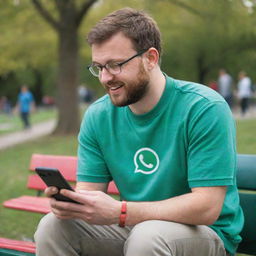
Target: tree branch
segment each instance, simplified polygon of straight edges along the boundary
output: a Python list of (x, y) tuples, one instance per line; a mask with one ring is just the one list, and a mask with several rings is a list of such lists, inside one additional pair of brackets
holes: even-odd
[(80, 9), (79, 11), (78, 9), (78, 15), (77, 13), (76, 22), (78, 28), (79, 26), (80, 25), (82, 21), (84, 16), (86, 13), (95, 2), (97, 2), (97, 0), (87, 0), (89, 1), (85, 1), (82, 5)]
[(54, 29), (59, 30), (60, 25), (58, 21), (54, 19), (52, 15), (50, 15), (50, 14), (43, 6), (40, 1), (41, 0), (31, 0), (36, 9), (41, 15)]
[(59, 12), (60, 14), (61, 12), (61, 4), (60, 6), (61, 1), (57, 0), (53, 0), (55, 1), (55, 5), (57, 8)]

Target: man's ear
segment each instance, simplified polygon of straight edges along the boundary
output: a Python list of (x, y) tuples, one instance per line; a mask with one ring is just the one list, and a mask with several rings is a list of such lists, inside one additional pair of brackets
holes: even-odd
[(146, 63), (149, 70), (151, 70), (158, 64), (159, 58), (159, 54), (157, 50), (153, 47), (151, 47), (146, 53)]

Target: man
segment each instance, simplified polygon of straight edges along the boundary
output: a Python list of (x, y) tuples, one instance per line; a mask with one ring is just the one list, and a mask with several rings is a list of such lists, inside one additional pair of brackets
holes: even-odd
[(34, 98), (32, 94), (26, 85), (21, 86), (21, 90), (18, 96), (18, 100), (16, 108), (17, 108), (20, 114), (21, 119), (24, 127), (24, 129), (26, 129), (30, 128), (30, 113), (32, 108), (33, 110), (35, 106), (34, 102)]
[(227, 72), (225, 69), (221, 69), (219, 72), (218, 87), (219, 92), (224, 98), (227, 102), (229, 105), (231, 109), (232, 107), (232, 100), (233, 95), (232, 88), (233, 79), (232, 78)]
[[(61, 193), (81, 203), (79, 205), (51, 200), (52, 213), (43, 218), (35, 235), (37, 246), (37, 255), (90, 255), (161, 256), (165, 255), (204, 256), (220, 256), (235, 252), (240, 239), (239, 233), (243, 224), (243, 216), (240, 208), (235, 178), (236, 157), (234, 124), (227, 104), (216, 92), (202, 85), (176, 80), (162, 73), (159, 65), (161, 52), (160, 33), (154, 20), (145, 13), (127, 8), (112, 13), (98, 23), (89, 33), (88, 41), (92, 49), (92, 63), (89, 68), (93, 75), (98, 77), (108, 94), (97, 101), (89, 108), (82, 123), (79, 138), (77, 186), (75, 193), (63, 189)], [(114, 180), (120, 192), (122, 201), (117, 201), (106, 194), (108, 182)], [(56, 188), (48, 188), (45, 193), (49, 196), (57, 192)]]

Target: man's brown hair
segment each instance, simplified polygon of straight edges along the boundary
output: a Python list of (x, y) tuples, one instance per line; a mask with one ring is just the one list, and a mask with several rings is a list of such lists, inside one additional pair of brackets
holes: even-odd
[(87, 40), (90, 45), (101, 43), (108, 39), (116, 33), (121, 32), (127, 37), (132, 40), (134, 47), (137, 52), (148, 49), (151, 47), (155, 47), (161, 56), (161, 35), (158, 27), (155, 21), (147, 14), (143, 11), (136, 10), (131, 8), (124, 8), (111, 13), (107, 16), (99, 21), (91, 30), (88, 35)]

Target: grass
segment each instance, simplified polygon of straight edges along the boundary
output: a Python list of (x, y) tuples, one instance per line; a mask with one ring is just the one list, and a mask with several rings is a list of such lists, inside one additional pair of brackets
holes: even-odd
[[(2, 206), (2, 202), (8, 199), (27, 194), (28, 195), (35, 195), (35, 191), (26, 190), (26, 182), (28, 174), (28, 167), (31, 155), (34, 153), (55, 154), (72, 155), (76, 155), (77, 149), (77, 140), (76, 136), (61, 137), (55, 136), (48, 136), (31, 142), (25, 143), (11, 148), (0, 151), (0, 185), (1, 189), (0, 198), (0, 236), (15, 239), (33, 239), (33, 235), (38, 222), (42, 216), (41, 214), (31, 213), (3, 208)], [(242, 120), (237, 122), (237, 153), (256, 154), (256, 138), (255, 134), (256, 126), (256, 120)]]
[[(5, 115), (7, 114), (0, 114), (0, 135), (6, 134), (6, 133), (18, 131), (23, 129), (22, 121), (21, 120), (19, 115), (17, 114)], [(31, 123), (32, 125), (36, 123), (44, 121), (55, 118), (57, 113), (55, 109), (50, 108), (48, 109), (37, 109), (37, 111), (36, 112), (31, 114)]]
[(0, 208), (0, 236), (11, 238), (22, 239), (27, 238), (32, 239), (35, 228), (42, 215), (34, 213), (30, 213), (21, 211), (17, 211), (10, 209), (2, 208), (2, 202), (8, 199), (27, 194), (28, 195), (35, 195), (35, 191), (30, 191), (26, 189), (26, 182), (28, 174), (28, 166), (32, 153), (56, 154), (71, 155), (76, 155), (77, 147), (76, 136), (63, 137), (49, 136), (47, 137), (41, 138), (32, 142), (23, 144), (1, 151), (0, 158), (1, 165), (0, 166), (0, 185), (1, 189), (0, 200), (1, 203)]
[(256, 127), (256, 119), (251, 119), (249, 120), (243, 120), (237, 121), (237, 149), (238, 153), (249, 154), (256, 154), (256, 133), (255, 135)]

